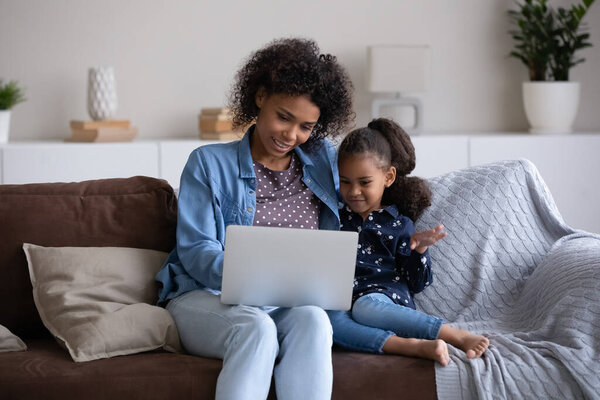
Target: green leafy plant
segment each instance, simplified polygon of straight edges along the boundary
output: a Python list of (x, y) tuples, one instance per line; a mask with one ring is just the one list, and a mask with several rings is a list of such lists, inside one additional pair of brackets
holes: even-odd
[(24, 96), (24, 89), (18, 86), (18, 81), (11, 81), (5, 84), (0, 78), (0, 110), (8, 110), (20, 103), (25, 101), (26, 99)]
[(582, 4), (573, 5), (567, 9), (560, 7), (555, 10), (548, 5), (548, 0), (526, 0), (522, 3), (517, 2), (518, 10), (509, 10), (508, 14), (511, 22), (517, 28), (509, 31), (516, 44), (510, 56), (520, 59), (528, 67), (530, 80), (535, 81), (544, 81), (548, 80), (565, 81), (569, 80), (569, 70), (574, 66), (585, 61), (585, 58), (578, 58), (574, 55), (578, 50), (592, 46), (589, 40), (589, 35), (581, 21), (595, 0), (581, 0)]

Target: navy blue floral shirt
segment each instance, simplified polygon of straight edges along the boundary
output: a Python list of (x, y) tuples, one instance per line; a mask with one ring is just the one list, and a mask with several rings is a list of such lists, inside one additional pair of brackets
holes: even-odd
[(340, 209), (341, 229), (347, 231), (355, 231), (359, 233), (357, 256), (353, 294), (353, 302), (360, 297), (370, 293), (383, 293), (396, 303), (415, 309), (412, 295), (421, 291), (432, 283), (433, 277), (428, 250), (422, 254), (410, 249), (410, 236), (415, 233), (414, 224), (410, 218), (400, 215), (396, 206), (392, 205), (380, 210), (374, 211), (364, 220), (359, 214), (351, 211), (347, 206)]

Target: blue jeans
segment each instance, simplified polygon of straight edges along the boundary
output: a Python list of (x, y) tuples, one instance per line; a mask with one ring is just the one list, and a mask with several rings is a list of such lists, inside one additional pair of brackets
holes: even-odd
[(266, 399), (274, 374), (277, 399), (331, 399), (333, 377), (331, 355), (332, 337), (332, 327), (323, 309), (313, 306), (279, 308), (266, 312), (257, 307), (239, 305), (233, 306), (221, 304), (219, 296), (204, 290), (195, 290), (183, 294), (170, 301), (166, 308), (175, 320), (183, 347), (192, 355), (223, 359), (223, 366), (218, 378), (215, 398), (231, 400), (244, 399)]
[(409, 338), (437, 339), (443, 320), (395, 303), (385, 295), (377, 293), (372, 293), (359, 298), (355, 302), (351, 311), (328, 311), (328, 315), (332, 324), (334, 343), (352, 350), (376, 353), (382, 353), (382, 347), (391, 335)]

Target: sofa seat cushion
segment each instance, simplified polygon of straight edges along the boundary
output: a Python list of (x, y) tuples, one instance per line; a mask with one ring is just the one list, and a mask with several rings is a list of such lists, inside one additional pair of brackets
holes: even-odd
[[(67, 353), (52, 339), (27, 340), (29, 351), (0, 354), (0, 394), (14, 400), (42, 398), (49, 400), (126, 398), (131, 399), (214, 399), (217, 378), (222, 366), (221, 360), (157, 351), (110, 358), (81, 363), (74, 363)], [(334, 374), (333, 399), (345, 400), (358, 399), (417, 399), (421, 400), (436, 399), (436, 391), (433, 362), (415, 358), (357, 353), (336, 349), (333, 356)], [(269, 399), (275, 399), (273, 387)]]
[(432, 400), (437, 399), (435, 372), (434, 362), (429, 360), (392, 355), (378, 355), (353, 352), (336, 348), (333, 354), (334, 380), (332, 398), (341, 400), (352, 399), (369, 399), (386, 400), (399, 399)]
[(63, 349), (52, 339), (34, 339), (26, 341), (29, 350), (24, 352), (0, 353), (0, 397), (10, 399), (63, 399), (169, 399), (173, 398), (214, 399), (216, 381), (222, 365), (221, 360), (203, 358), (187, 355), (156, 351), (103, 359), (82, 363), (73, 362), (68, 352)]

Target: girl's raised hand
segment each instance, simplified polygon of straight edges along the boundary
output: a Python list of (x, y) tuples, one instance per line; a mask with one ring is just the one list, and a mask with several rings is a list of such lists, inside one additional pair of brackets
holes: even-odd
[(410, 250), (417, 250), (420, 254), (426, 251), (428, 246), (430, 246), (434, 244), (441, 239), (448, 235), (446, 232), (441, 232), (445, 227), (441, 224), (436, 227), (430, 230), (415, 233), (411, 236), (410, 241)]

